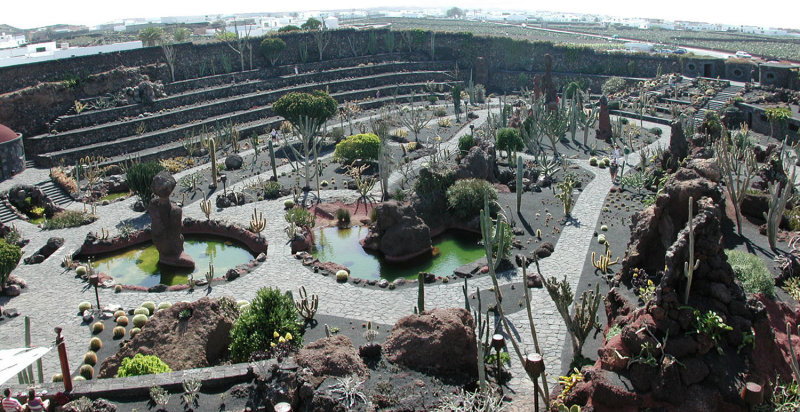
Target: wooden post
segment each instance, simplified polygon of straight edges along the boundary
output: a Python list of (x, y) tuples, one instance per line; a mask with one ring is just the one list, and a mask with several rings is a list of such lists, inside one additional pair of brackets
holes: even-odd
[[(27, 315), (24, 320), (25, 336), (25, 348), (31, 348), (30, 320), (30, 319)], [(27, 368), (27, 375), (29, 382), (26, 383), (34, 383), (33, 367), (30, 363)]]
[(66, 349), (65, 341), (61, 333), (63, 328), (56, 326), (55, 331), (57, 335), (56, 340), (56, 345), (58, 349), (59, 358), (65, 391), (67, 393), (71, 392), (73, 388), (70, 372)]

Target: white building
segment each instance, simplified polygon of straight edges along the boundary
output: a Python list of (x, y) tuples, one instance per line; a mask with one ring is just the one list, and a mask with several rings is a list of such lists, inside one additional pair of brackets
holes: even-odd
[(324, 26), (328, 29), (338, 29), (339, 27), (339, 19), (336, 17), (331, 16), (327, 17), (323, 20), (324, 24)]
[(22, 64), (66, 58), (114, 52), (142, 48), (142, 41), (128, 42), (86, 47), (77, 47), (69, 48), (66, 42), (61, 44), (68, 47), (62, 48), (57, 47), (55, 42), (40, 43), (28, 45), (24, 48), (20, 48), (0, 50), (0, 67), (11, 66)]
[(24, 35), (19, 35), (15, 36), (10, 34), (2, 33), (0, 36), (0, 49), (7, 49), (16, 48), (26, 44), (26, 39)]

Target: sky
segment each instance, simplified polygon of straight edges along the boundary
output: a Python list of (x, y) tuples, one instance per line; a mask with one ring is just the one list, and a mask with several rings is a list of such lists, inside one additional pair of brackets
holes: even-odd
[(719, 23), (800, 29), (800, 0), (768, 0), (765, 7), (753, 7), (756, 3), (740, 1), (700, 0), (674, 0), (654, 1), (632, 0), (574, 0), (556, 3), (551, 2), (516, 0), (496, 0), (489, 2), (482, 0), (366, 0), (301, 0), (296, 3), (274, 0), (233, 0), (229, 1), (209, 0), (144, 0), (126, 1), (92, 0), (40, 0), (31, 2), (8, 0), (0, 8), (0, 24), (7, 24), (20, 28), (30, 28), (56, 24), (81, 24), (92, 25), (126, 18), (262, 12), (280, 12), (328, 9), (332, 7), (339, 9), (361, 9), (386, 6), (394, 8), (403, 7), (447, 8), (457, 6), (463, 9), (484, 8), (488, 5), (495, 9), (517, 10), (521, 8), (532, 10), (546, 10), (607, 15), (625, 17), (661, 18), (671, 20), (686, 20)]

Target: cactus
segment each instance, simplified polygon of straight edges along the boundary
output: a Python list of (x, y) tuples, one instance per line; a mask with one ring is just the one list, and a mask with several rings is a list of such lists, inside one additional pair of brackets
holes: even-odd
[(326, 338), (330, 338), (331, 336), (331, 332), (329, 327), (327, 323), (326, 325), (325, 323), (324, 328)]
[(562, 182), (558, 183), (557, 188), (561, 191), (555, 195), (558, 199), (562, 201), (563, 209), (565, 216), (570, 217), (572, 208), (574, 204), (574, 200), (573, 193), (575, 182), (574, 178), (570, 175), (564, 177)]
[(265, 229), (266, 225), (266, 221), (263, 216), (263, 212), (259, 214), (255, 208), (250, 222), (250, 230), (255, 233), (260, 233)]
[[(729, 144), (726, 139), (719, 139), (713, 144), (715, 152), (715, 158), (725, 181), (727, 191), (734, 207), (735, 215), (737, 226), (737, 233), (741, 236), (742, 217), (741, 210), (741, 206), (747, 190), (750, 186), (750, 182), (757, 172), (758, 168), (753, 150), (738, 144)], [(746, 127), (741, 130), (734, 132), (733, 140), (747, 141), (749, 133)]]
[(299, 287), (299, 293), (301, 300), (294, 302), (297, 309), (300, 315), (304, 318), (306, 322), (312, 322), (318, 308), (319, 298), (317, 295), (312, 294), (309, 300), (308, 295), (304, 286)]
[(522, 197), (523, 189), (523, 160), (521, 156), (517, 156), (516, 175), (516, 209), (518, 214), (520, 213)]
[(276, 163), (274, 147), (272, 140), (270, 140), (272, 139), (268, 140), (268, 144), (270, 159), (271, 164), (273, 173), (273, 176), (276, 182), (278, 179), (277, 168)]
[[(795, 382), (800, 382), (800, 365), (798, 365), (797, 355), (794, 350), (791, 337), (792, 335), (791, 325), (788, 321), (786, 324), (786, 333), (789, 338), (788, 340), (788, 344), (791, 356), (791, 361), (790, 365), (794, 376)], [(798, 326), (798, 334), (800, 334), (800, 326)]]
[(210, 199), (200, 200), (200, 207), (203, 212), (206, 216), (207, 220), (209, 221), (212, 210), (212, 204)]
[(210, 186), (215, 188), (217, 185), (217, 176), (218, 172), (217, 168), (216, 149), (216, 140), (212, 137), (207, 137), (209, 138), (204, 138), (203, 143), (207, 148), (209, 152), (211, 169), (211, 177), (212, 177)]
[(766, 227), (768, 242), (771, 250), (776, 251), (776, 238), (780, 222), (786, 207), (786, 204), (793, 190), (795, 178), (795, 169), (793, 168), (790, 176), (781, 189), (778, 183), (770, 183), (768, 187), (768, 192), (773, 193), (769, 200), (769, 208), (767, 213), (763, 213), (767, 222)]
[(699, 266), (699, 259), (695, 260), (694, 257), (694, 240), (693, 217), (692, 211), (693, 201), (693, 197), (689, 197), (688, 215), (689, 237), (689, 258), (687, 262), (684, 262), (684, 274), (687, 278), (687, 282), (685, 291), (684, 304), (688, 305), (689, 295), (694, 272)]
[(211, 286), (212, 281), (215, 275), (215, 270), (214, 266), (213, 261), (209, 263), (209, 270), (205, 273), (205, 277), (207, 282), (207, 287), (210, 288)]
[(613, 261), (611, 259), (610, 251), (607, 247), (605, 255), (601, 255), (597, 256), (595, 252), (593, 252), (591, 257), (593, 266), (597, 269), (600, 269), (604, 274), (609, 272), (609, 267), (619, 263), (619, 257)]
[(425, 294), (424, 277), (424, 273), (420, 272), (418, 275), (418, 303), (417, 308), (421, 314), (425, 309)]

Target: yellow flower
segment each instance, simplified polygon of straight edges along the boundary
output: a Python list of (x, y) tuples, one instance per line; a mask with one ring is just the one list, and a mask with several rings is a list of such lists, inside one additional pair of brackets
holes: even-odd
[(269, 346), (274, 348), (276, 345), (274, 342), (272, 342), (269, 344), (271, 345)]
[(274, 331), (273, 336), (275, 338), (276, 338), (280, 337), (279, 333), (276, 331)]
[(291, 333), (287, 332), (286, 336), (285, 337), (286, 340), (289, 341), (293, 339), (293, 335), (292, 337)]
[(280, 343), (284, 343), (287, 341), (282, 337), (280, 337), (278, 341)]
[(653, 284), (652, 280), (648, 280), (647, 282), (648, 286), (652, 286)]

